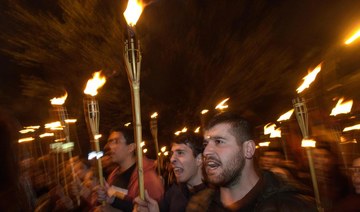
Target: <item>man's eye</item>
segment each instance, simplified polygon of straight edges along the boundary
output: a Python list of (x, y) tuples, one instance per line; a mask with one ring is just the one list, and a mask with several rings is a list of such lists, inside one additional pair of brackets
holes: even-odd
[(220, 144), (224, 142), (221, 140), (217, 140), (219, 139), (215, 140), (215, 144)]
[(203, 147), (206, 147), (208, 144), (208, 142), (206, 141), (203, 142)]

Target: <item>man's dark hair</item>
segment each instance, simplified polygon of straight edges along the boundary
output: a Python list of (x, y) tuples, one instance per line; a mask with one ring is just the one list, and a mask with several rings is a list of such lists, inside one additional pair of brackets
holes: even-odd
[(223, 113), (219, 113), (214, 116), (206, 123), (204, 128), (205, 130), (209, 130), (210, 129), (216, 125), (224, 123), (226, 124), (230, 124), (231, 126), (230, 132), (234, 135), (239, 143), (242, 143), (249, 140), (253, 140), (252, 128), (251, 127), (250, 123), (244, 118), (232, 112), (221, 112)]
[(203, 138), (201, 135), (191, 132), (185, 132), (187, 133), (182, 133), (174, 139), (173, 143), (180, 144), (184, 144), (188, 146), (192, 150), (194, 157), (203, 152), (204, 148), (203, 143)]
[(123, 135), (126, 141), (127, 146), (128, 145), (132, 143), (134, 143), (134, 133), (133, 128), (129, 127), (115, 127), (111, 129), (109, 134), (110, 134), (114, 132), (121, 132)]

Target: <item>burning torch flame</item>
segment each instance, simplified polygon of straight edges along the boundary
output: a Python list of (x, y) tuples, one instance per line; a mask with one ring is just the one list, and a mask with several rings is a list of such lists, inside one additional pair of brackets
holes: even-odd
[(279, 128), (273, 129), (275, 130), (271, 132), (270, 137), (271, 138), (276, 138), (276, 137), (280, 138), (281, 136), (281, 131), (280, 126)]
[(315, 147), (316, 145), (316, 141), (311, 139), (303, 139), (301, 145), (303, 147)]
[(201, 112), (201, 114), (205, 114), (210, 111), (207, 109), (203, 109)]
[(96, 96), (98, 92), (97, 93), (97, 89), (101, 88), (105, 83), (106, 82), (106, 78), (100, 76), (101, 72), (102, 71), (98, 71), (93, 74), (93, 78), (88, 80), (86, 87), (84, 91), (84, 93), (92, 96)]
[(42, 138), (46, 137), (50, 137), (54, 136), (54, 133), (42, 133), (44, 134), (40, 134), (39, 137)]
[(358, 125), (354, 125), (349, 127), (344, 128), (343, 132), (351, 131), (352, 130), (360, 130), (360, 124), (356, 124)]
[(67, 98), (68, 94), (67, 91), (64, 96), (58, 98), (56, 97), (50, 100), (52, 105), (63, 105)]
[(321, 70), (321, 62), (317, 67), (306, 76), (303, 79), (304, 81), (301, 86), (296, 89), (297, 93), (300, 93), (307, 88), (309, 88), (310, 84), (314, 81), (317, 75)]
[(18, 140), (18, 143), (29, 142), (35, 140), (33, 137), (25, 137), (27, 138), (22, 138)]
[(152, 114), (151, 117), (152, 118), (156, 118), (158, 115), (158, 113), (156, 112)]
[(265, 125), (264, 128), (264, 135), (271, 134), (275, 129), (276, 125), (271, 123), (269, 123)]
[(222, 110), (229, 107), (227, 106), (229, 105), (223, 105), (231, 98), (227, 98), (223, 100), (214, 108), (217, 109)]
[(200, 126), (198, 127), (194, 130), (195, 133), (199, 133), (200, 131)]
[(353, 100), (350, 100), (343, 103), (344, 99), (345, 98), (340, 98), (337, 103), (335, 107), (332, 110), (331, 114), (329, 115), (334, 116), (335, 116), (339, 114), (346, 114), (350, 112), (352, 108), (353, 102)]
[(350, 44), (358, 38), (360, 37), (360, 28), (355, 34), (345, 41), (345, 44), (348, 45)]
[(128, 25), (131, 26), (135, 26), (137, 21), (138, 21), (143, 10), (143, 6), (141, 2), (137, 0), (129, 0), (128, 3), (127, 7), (124, 13), (123, 14), (125, 18)]
[(290, 118), (292, 115), (294, 111), (294, 109), (292, 109), (282, 115), (276, 120), (279, 122), (284, 121), (290, 119)]
[(166, 146), (164, 146), (161, 148), (161, 152), (165, 152), (166, 150)]
[(264, 147), (267, 146), (265, 147), (269, 146), (270, 142), (260, 142), (259, 145), (260, 147)]

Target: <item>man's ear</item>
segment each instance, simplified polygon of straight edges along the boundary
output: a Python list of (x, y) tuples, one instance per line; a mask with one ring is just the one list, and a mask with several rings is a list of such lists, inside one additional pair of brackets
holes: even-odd
[(196, 157), (196, 165), (198, 166), (202, 165), (202, 160), (203, 162), (202, 157), (202, 153), (199, 153)]
[(134, 143), (132, 143), (128, 145), (128, 151), (130, 152), (134, 152), (135, 154), (136, 148), (136, 144)]
[(246, 159), (252, 159), (254, 155), (256, 147), (255, 142), (252, 140), (248, 140), (243, 143), (244, 155)]

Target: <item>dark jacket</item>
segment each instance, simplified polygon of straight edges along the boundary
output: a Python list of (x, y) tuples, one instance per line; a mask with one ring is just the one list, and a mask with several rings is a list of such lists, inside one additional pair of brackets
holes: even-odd
[(166, 192), (163, 200), (160, 202), (159, 207), (161, 212), (181, 212), (185, 211), (188, 202), (192, 196), (201, 191), (207, 188), (207, 186), (203, 183), (199, 185), (195, 186), (190, 191), (187, 186), (187, 185), (182, 183), (178, 184), (174, 183)]
[(219, 188), (213, 189), (206, 189), (193, 196), (189, 202), (186, 211), (192, 212), (209, 211), (213, 212), (222, 211), (295, 211), (317, 211), (316, 208), (314, 199), (306, 195), (298, 188), (286, 183), (270, 172), (265, 172), (263, 173), (258, 182), (248, 194), (243, 198), (232, 205), (228, 208), (224, 207), (221, 201)]

